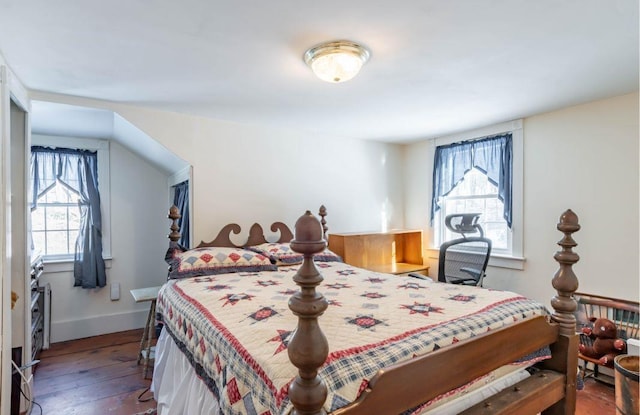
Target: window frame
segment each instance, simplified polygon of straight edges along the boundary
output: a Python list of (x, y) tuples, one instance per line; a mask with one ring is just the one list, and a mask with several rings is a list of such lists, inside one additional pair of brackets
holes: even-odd
[[(98, 168), (98, 189), (100, 194), (102, 219), (102, 240), (103, 250), (102, 255), (104, 260), (109, 260), (112, 258), (111, 251), (111, 226), (110, 203), (110, 150), (109, 141), (105, 139), (85, 138), (32, 134), (31, 146), (45, 146), (63, 148), (68, 148), (93, 151), (97, 152)], [(46, 269), (49, 272), (67, 271), (67, 264), (72, 264), (74, 260), (73, 255), (43, 255), (43, 260), (48, 264), (62, 264), (60, 269), (55, 268)], [(29, 229), (31, 229), (31, 215), (29, 215)], [(29, 192), (29, 198), (32, 198), (31, 192)]]
[[(71, 253), (67, 254), (47, 254), (46, 249), (47, 241), (49, 232), (66, 232), (67, 236), (67, 250), (71, 250), (71, 242), (69, 238), (72, 232), (79, 232), (79, 229), (70, 229), (69, 220), (70, 213), (69, 212), (70, 208), (78, 207), (78, 203), (68, 202), (39, 202), (37, 205), (37, 209), (44, 209), (43, 213), (44, 219), (44, 229), (36, 229), (33, 225), (33, 216), (31, 230), (32, 236), (36, 233), (43, 233), (45, 242), (45, 251), (44, 255), (49, 259), (68, 260), (69, 258), (73, 259), (74, 254)], [(66, 229), (49, 229), (47, 225), (50, 223), (46, 221), (47, 216), (47, 210), (50, 208), (61, 208), (65, 208), (66, 225)], [(54, 188), (47, 190), (43, 196), (50, 191)], [(64, 186), (57, 182), (55, 186), (60, 185)], [(74, 240), (72, 244), (76, 244)]]
[[(523, 120), (519, 119), (442, 137), (431, 140), (431, 148), (432, 160), (437, 146), (446, 145), (457, 142), (477, 139), (488, 136), (511, 132), (513, 151), (512, 202), (511, 253), (492, 252), (489, 265), (506, 268), (523, 270), (525, 261), (523, 249), (523, 196), (524, 174), (524, 145)], [(436, 223), (444, 225), (444, 219), (441, 208), (434, 216), (433, 227), (431, 227), (430, 249), (435, 251), (439, 250), (440, 239), (436, 234), (438, 230)], [(432, 165), (432, 171), (436, 167)]]
[[(446, 239), (447, 230), (443, 223), (443, 218), (450, 214), (447, 210), (447, 200), (476, 200), (480, 199), (489, 200), (499, 200), (497, 189), (495, 193), (486, 193), (482, 195), (452, 196), (449, 194), (443, 198), (446, 199), (439, 210), (436, 215), (436, 219), (438, 222), (434, 221), (434, 223), (440, 224), (436, 232), (434, 232), (435, 238), (435, 244), (439, 246), (443, 243), (447, 242), (450, 239)], [(513, 246), (513, 231), (508, 228), (507, 237), (507, 249), (497, 247), (494, 241), (492, 248), (492, 252), (498, 255), (511, 255)], [(483, 174), (482, 172), (474, 168), (479, 174)], [(459, 234), (454, 238), (460, 238)], [(505, 225), (506, 227), (506, 220), (503, 219)], [(485, 230), (485, 237), (486, 235), (486, 227)]]

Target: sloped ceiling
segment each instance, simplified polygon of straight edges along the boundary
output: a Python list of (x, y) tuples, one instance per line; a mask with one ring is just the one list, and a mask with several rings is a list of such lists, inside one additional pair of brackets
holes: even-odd
[[(308, 2), (292, 1), (139, 1), (133, 0), (88, 1), (4, 0), (0, 2), (0, 50), (22, 82), (32, 90), (114, 101), (244, 123), (317, 132), (331, 135), (396, 142), (408, 142), (526, 116), (638, 90), (638, 0), (397, 0), (365, 0)], [(321, 42), (345, 38), (367, 45), (372, 57), (356, 79), (342, 84), (329, 84), (316, 79), (301, 58), (306, 49)]]
[(31, 119), (32, 133), (36, 134), (86, 138), (109, 139), (117, 142), (169, 175), (179, 172), (188, 166), (188, 164), (121, 116), (108, 110), (41, 101), (32, 101)]

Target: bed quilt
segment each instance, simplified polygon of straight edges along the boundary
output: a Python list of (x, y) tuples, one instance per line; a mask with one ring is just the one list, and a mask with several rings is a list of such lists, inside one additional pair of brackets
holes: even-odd
[[(329, 307), (319, 319), (320, 325), (328, 340), (330, 353), (320, 373), (328, 388), (327, 411), (334, 410), (354, 400), (380, 368), (417, 356), (531, 316), (549, 314), (543, 305), (510, 292), (447, 284), (372, 272), (341, 263), (316, 263), (324, 279), (318, 288), (328, 301)], [(159, 292), (157, 306), (158, 316), (164, 326), (219, 402), (224, 414), (286, 415), (292, 407), (287, 396), (288, 385), (297, 374), (297, 369), (288, 361), (287, 346), (298, 321), (288, 307), (288, 299), (298, 289), (292, 279), (299, 266), (280, 266), (277, 271), (249, 272), (196, 277), (168, 281)]]

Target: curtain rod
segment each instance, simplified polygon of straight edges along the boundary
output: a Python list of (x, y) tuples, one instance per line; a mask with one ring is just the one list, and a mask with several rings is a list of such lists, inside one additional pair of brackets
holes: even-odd
[(438, 145), (437, 143), (437, 139), (433, 141), (436, 141), (436, 147), (454, 145), (456, 145), (464, 143), (470, 143), (479, 141), (487, 139), (495, 138), (509, 134), (513, 135), (513, 131), (506, 131), (500, 133), (483, 136), (470, 139), (467, 139), (459, 141), (454, 141), (450, 143), (446, 144)]

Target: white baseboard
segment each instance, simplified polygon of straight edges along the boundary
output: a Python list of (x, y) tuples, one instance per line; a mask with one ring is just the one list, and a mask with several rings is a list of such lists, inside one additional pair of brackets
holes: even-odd
[(141, 328), (145, 326), (149, 310), (136, 310), (122, 313), (90, 317), (84, 319), (80, 319), (63, 321), (51, 321), (51, 343), (77, 339), (111, 333)]

